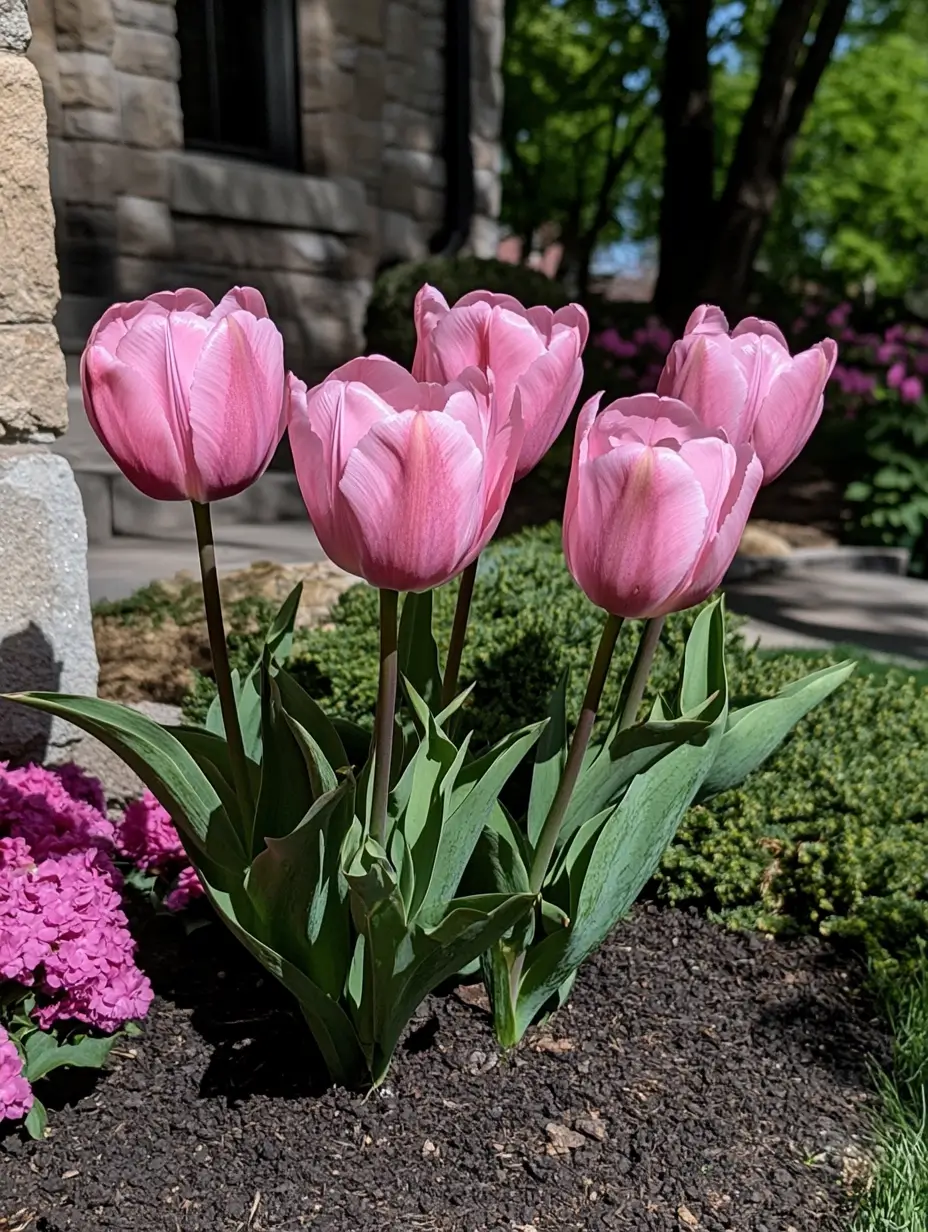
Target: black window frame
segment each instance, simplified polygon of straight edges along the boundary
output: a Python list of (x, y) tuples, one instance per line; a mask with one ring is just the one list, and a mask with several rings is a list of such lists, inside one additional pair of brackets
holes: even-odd
[[(222, 71), (218, 47), (223, 0), (177, 0), (178, 38), (181, 51), (181, 103), (184, 98), (184, 42), (181, 27), (185, 5), (198, 4), (205, 10), (206, 44), (205, 54), (210, 135), (190, 134), (185, 115), (184, 126), (185, 149), (225, 155), (296, 171), (301, 171), (303, 165), (299, 83), (297, 0), (251, 0), (263, 6), (264, 28), (264, 67), (265, 101), (268, 141), (262, 148), (239, 144), (222, 138), (220, 75)], [(187, 64), (191, 74), (201, 67)]]

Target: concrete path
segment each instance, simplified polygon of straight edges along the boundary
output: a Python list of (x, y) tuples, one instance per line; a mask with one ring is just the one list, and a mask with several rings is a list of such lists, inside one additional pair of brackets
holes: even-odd
[[(730, 583), (726, 588), (730, 609), (748, 618), (747, 636), (770, 648), (820, 647), (844, 642), (867, 648), (875, 654), (914, 661), (928, 661), (928, 582), (893, 575), (835, 568), (805, 568), (774, 576)], [(157, 538), (117, 537), (89, 548), (91, 600), (123, 598), (156, 579), (169, 577), (182, 570), (197, 571), (192, 532)], [(220, 569), (236, 569), (261, 560), (301, 563), (323, 559), (323, 553), (308, 523), (291, 521), (270, 525), (221, 525), (215, 528)]]
[(829, 569), (806, 569), (729, 585), (726, 589), (731, 609), (750, 618), (748, 636), (756, 635), (765, 647), (823, 647), (835, 644), (850, 644), (868, 649), (876, 655), (916, 661), (928, 661), (928, 582), (906, 577), (833, 568)]

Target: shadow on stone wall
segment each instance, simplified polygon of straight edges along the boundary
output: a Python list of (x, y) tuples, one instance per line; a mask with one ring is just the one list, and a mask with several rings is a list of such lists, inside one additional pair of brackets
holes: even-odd
[[(0, 641), (0, 694), (24, 691), (57, 691), (60, 685), (63, 666), (56, 658), (51, 644), (42, 629), (33, 621), (26, 628)], [(52, 717), (0, 699), (0, 757), (17, 761), (44, 760), (48, 752), (53, 721)]]

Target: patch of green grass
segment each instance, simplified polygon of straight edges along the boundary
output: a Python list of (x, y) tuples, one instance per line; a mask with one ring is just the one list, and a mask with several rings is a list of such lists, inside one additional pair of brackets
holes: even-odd
[(881, 1106), (873, 1133), (873, 1143), (877, 1163), (851, 1232), (928, 1232), (928, 963), (923, 950), (921, 961), (902, 983), (882, 988), (894, 1037), (892, 1068), (875, 1074)]

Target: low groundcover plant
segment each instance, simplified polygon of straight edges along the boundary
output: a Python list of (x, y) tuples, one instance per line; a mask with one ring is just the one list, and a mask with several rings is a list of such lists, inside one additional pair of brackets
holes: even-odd
[[(418, 346), (412, 373), (379, 355), (350, 361), (312, 390), (284, 370), (282, 344), (257, 291), (236, 288), (216, 307), (198, 291), (167, 292), (108, 310), (91, 336), (81, 367), (88, 415), (106, 448), (131, 480), (152, 497), (192, 501), (217, 693), (204, 725), (163, 728), (140, 714), (100, 700), (31, 693), (19, 701), (69, 718), (120, 753), (171, 815), (203, 890), (230, 931), (293, 993), (334, 1080), (362, 1087), (382, 1082), (401, 1033), (425, 995), (480, 958), (501, 1043), (515, 1044), (533, 1021), (566, 999), (580, 965), (624, 915), (656, 868), (689, 803), (739, 783), (774, 750), (792, 726), (848, 676), (850, 665), (831, 666), (741, 710), (729, 705), (722, 600), (706, 604), (693, 621), (678, 682), (641, 719), (641, 704), (664, 617), (709, 599), (731, 562), (758, 488), (794, 459), (818, 417), (836, 349), (830, 340), (791, 357), (775, 325), (751, 319), (731, 331), (717, 308), (697, 309), (654, 394), (585, 405), (579, 419), (564, 521), (564, 551), (573, 579), (604, 612), (602, 634), (573, 733), (565, 718), (566, 678), (554, 692), (547, 715), (485, 749), (475, 747), (458, 679), (480, 555), (498, 526), (514, 480), (530, 471), (566, 424), (579, 390), (588, 325), (583, 308), (526, 308), (508, 295), (475, 292), (452, 305), (426, 285), (415, 303)], [(329, 558), (379, 589), (379, 681), (373, 733), (326, 714), (287, 669), (299, 587), (271, 623), (258, 661), (244, 674), (229, 669), (210, 520), (210, 502), (247, 488), (266, 467), (286, 425), (312, 526)], [(613, 714), (596, 723), (616, 644), (626, 619), (644, 620), (637, 651)], [(432, 592), (459, 576), (460, 585), (448, 652), (442, 665), (432, 633)], [(535, 761), (523, 807), (506, 808), (500, 795), (530, 751)]]

